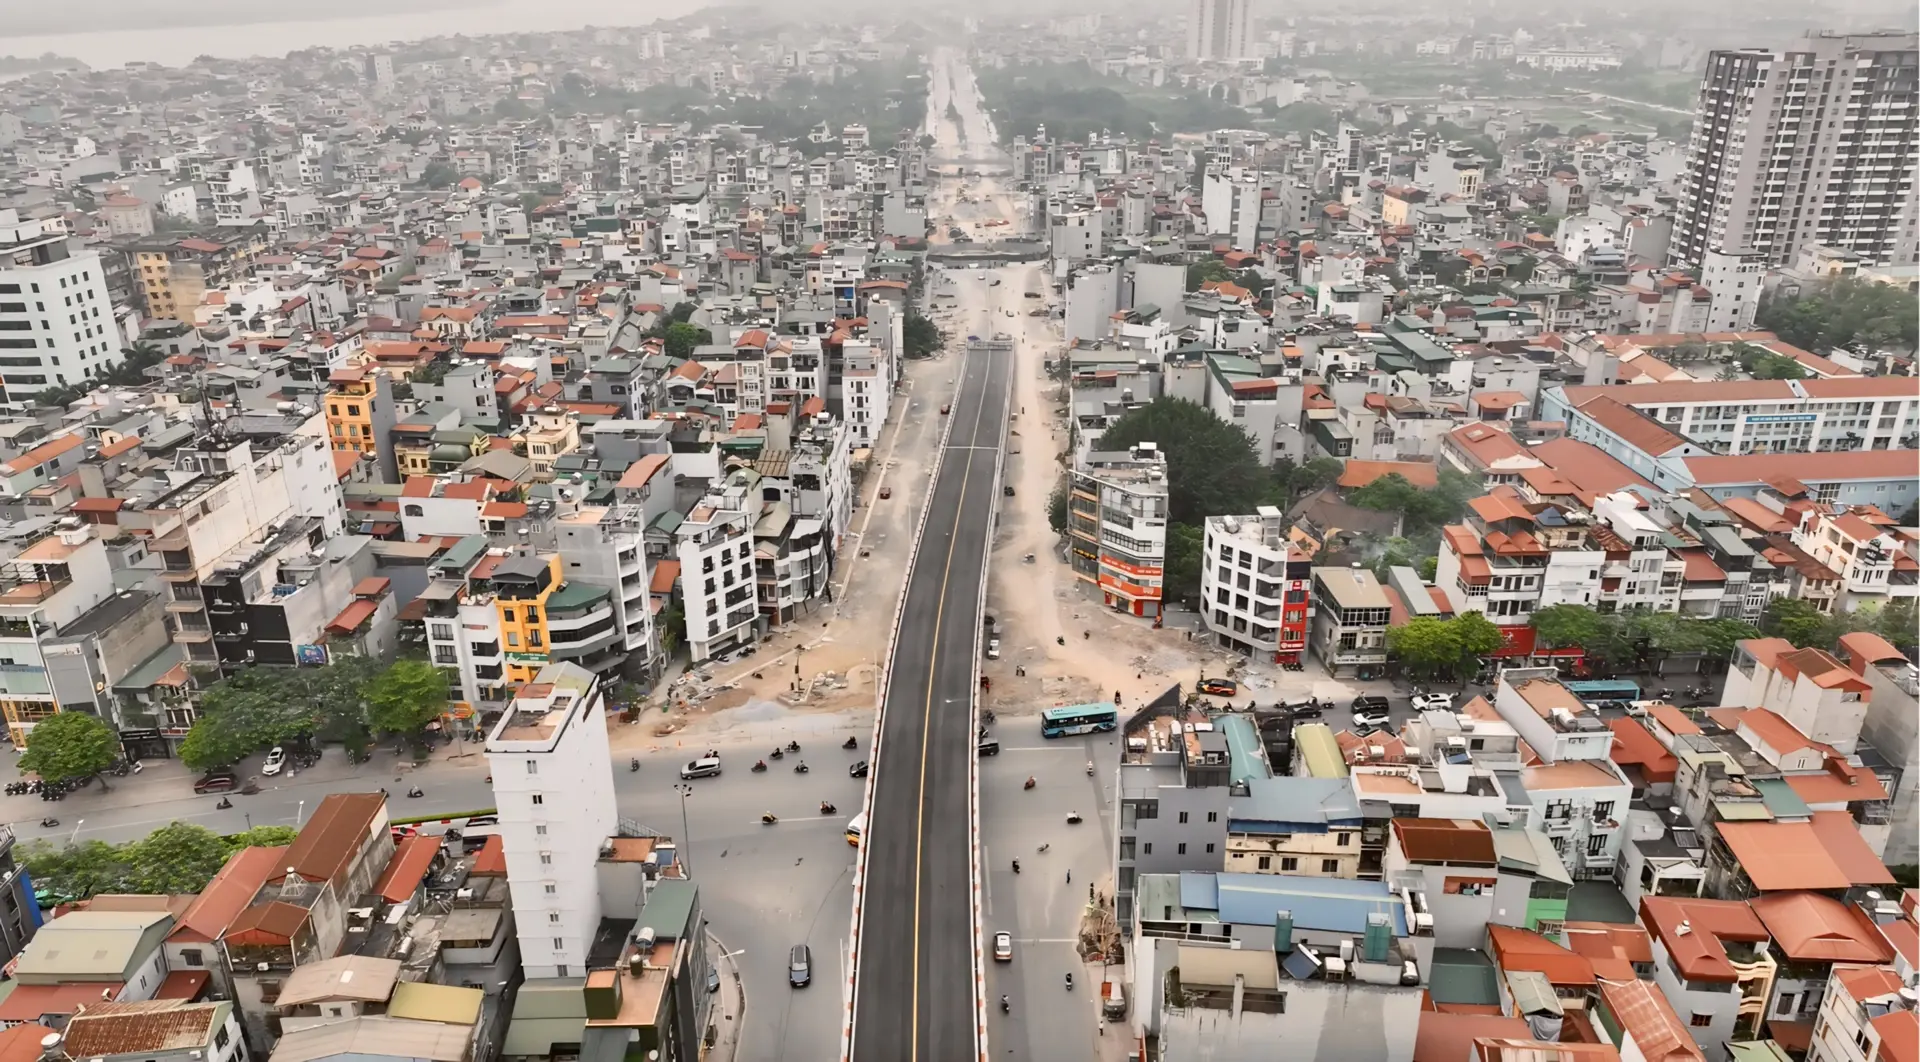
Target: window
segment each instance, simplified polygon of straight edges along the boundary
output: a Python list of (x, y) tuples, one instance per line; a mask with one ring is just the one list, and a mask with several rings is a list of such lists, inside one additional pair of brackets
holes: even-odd
[(1693, 1027), (1710, 1027), (1713, 1021), (1713, 1015), (1695, 1012), (1691, 1014), (1689, 1024)]
[(1182, 824), (1188, 823), (1189, 819), (1189, 813), (1185, 811), (1178, 812), (1178, 822)]
[(1291, 872), (1297, 870), (1298, 864), (1298, 859), (1294, 857), (1282, 857), (1281, 862), (1281, 868), (1282, 872)]
[(1611, 818), (1614, 807), (1614, 801), (1598, 801), (1594, 806), (1594, 818), (1603, 820)]
[(1604, 854), (1608, 837), (1604, 834), (1591, 835), (1587, 840), (1586, 852), (1589, 857), (1598, 857)]
[(1151, 855), (1153, 848), (1152, 842), (1144, 842), (1142, 845), (1142, 851), (1143, 855)]
[(1213, 854), (1215, 851), (1215, 843), (1207, 843), (1205, 846), (1205, 850), (1207, 854)]
[(541, 805), (544, 803), (543, 794), (537, 793), (531, 794), (531, 803), (534, 805)]
[(555, 883), (551, 882), (544, 883), (544, 893), (548, 895), (555, 895), (557, 892), (557, 887)]
[(537, 836), (543, 836), (547, 835), (547, 826), (544, 824), (535, 824), (535, 832)]
[(569, 968), (567, 964), (556, 964), (556, 977), (569, 977)]
[(560, 920), (560, 914), (556, 911), (549, 911), (549, 919), (550, 923), (558, 923)]
[(1327, 874), (1335, 874), (1339, 872), (1341, 862), (1337, 859), (1323, 859), (1321, 862), (1321, 872)]
[(553, 938), (553, 948), (556, 950), (560, 950), (564, 949), (564, 942), (563, 938)]
[(1212, 823), (1216, 823), (1218, 820), (1218, 813), (1214, 811), (1209, 811), (1207, 814), (1207, 822)]
[(1352, 840), (1352, 834), (1349, 832), (1339, 832), (1336, 840), (1337, 846), (1346, 847), (1350, 845)]
[(181, 955), (183, 961), (187, 966), (200, 967), (205, 966), (203, 951), (197, 948), (182, 949)]
[(224, 1024), (215, 1031), (214, 1042), (217, 1049), (224, 1049), (230, 1041), (230, 1036)]
[(538, 772), (538, 760), (530, 758), (525, 761), (526, 773), (530, 775), (536, 775)]
[(541, 865), (546, 866), (552, 865), (552, 854), (548, 851), (540, 851), (539, 856)]
[(1182, 855), (1186, 854), (1187, 844), (1183, 842), (1177, 845), (1177, 854)]
[(1263, 855), (1258, 857), (1257, 862), (1257, 869), (1264, 871), (1271, 869), (1271, 857)]

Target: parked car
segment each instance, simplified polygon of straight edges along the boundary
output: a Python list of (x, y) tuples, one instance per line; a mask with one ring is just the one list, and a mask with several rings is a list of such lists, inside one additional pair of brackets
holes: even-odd
[(1374, 695), (1364, 695), (1355, 698), (1351, 707), (1354, 712), (1369, 711), (1377, 709), (1383, 712), (1389, 708), (1390, 702), (1386, 697)]
[(994, 934), (993, 947), (993, 956), (996, 961), (1003, 962), (1010, 962), (1013, 954), (1013, 940), (1009, 931), (999, 931)]
[(1317, 702), (1309, 700), (1295, 704), (1286, 704), (1281, 706), (1290, 713), (1294, 720), (1309, 720), (1322, 718), (1323, 710)]
[(1412, 704), (1415, 711), (1436, 710), (1452, 711), (1453, 706), (1453, 695), (1445, 693), (1418, 694), (1412, 698)]
[(852, 778), (864, 778), (868, 776), (870, 768), (869, 760), (860, 760), (849, 766), (849, 776)]
[(261, 770), (262, 776), (276, 776), (282, 771), (286, 763), (286, 755), (284, 749), (280, 746), (274, 746), (268, 754)]
[(1042, 299), (1042, 294), (1037, 291), (1027, 291), (1024, 295), (1025, 298), (1030, 299)]
[(1204, 678), (1197, 684), (1196, 688), (1199, 693), (1207, 695), (1229, 697), (1237, 696), (1239, 692), (1238, 684), (1234, 680), (1218, 678)]
[(811, 980), (811, 963), (810, 948), (805, 944), (798, 944), (793, 946), (790, 952), (789, 977), (790, 985), (796, 988), (808, 986)]
[(238, 786), (238, 777), (231, 769), (220, 768), (209, 771), (194, 783), (193, 788), (197, 794), (218, 793), (230, 791)]
[(977, 741), (977, 755), (984, 756), (997, 756), (1000, 751), (1000, 742), (996, 739), (989, 738)]

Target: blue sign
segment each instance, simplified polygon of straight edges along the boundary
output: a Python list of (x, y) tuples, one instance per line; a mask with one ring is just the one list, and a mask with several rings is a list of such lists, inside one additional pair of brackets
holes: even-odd
[(326, 666), (329, 661), (329, 654), (326, 645), (310, 644), (295, 645), (296, 663), (300, 666)]
[(1749, 415), (1745, 417), (1746, 423), (1807, 423), (1814, 422), (1817, 418), (1817, 414), (1779, 414), (1775, 415)]

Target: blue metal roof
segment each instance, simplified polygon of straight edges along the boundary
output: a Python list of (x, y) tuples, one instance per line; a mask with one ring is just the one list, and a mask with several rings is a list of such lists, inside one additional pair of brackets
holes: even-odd
[(1219, 905), (1217, 882), (1218, 875), (1210, 872), (1194, 872), (1182, 871), (1180, 875), (1180, 902), (1182, 907), (1189, 910), (1217, 910)]
[(1348, 779), (1296, 776), (1249, 779), (1247, 796), (1229, 798), (1229, 823), (1237, 830), (1261, 833), (1258, 823), (1269, 823), (1288, 826), (1283, 832), (1324, 832), (1330, 825), (1360, 826), (1363, 814)]
[[(1278, 911), (1291, 911), (1295, 929), (1364, 934), (1369, 914), (1387, 914), (1397, 938), (1407, 936), (1404, 908), (1384, 882), (1250, 873), (1222, 873), (1214, 875), (1220, 921), (1235, 924), (1271, 926)], [(1187, 873), (1182, 875), (1184, 902)]]
[(1245, 715), (1233, 714), (1215, 718), (1215, 722), (1222, 732), (1228, 745), (1231, 783), (1236, 784), (1269, 777), (1269, 772), (1260, 752), (1261, 744), (1257, 730), (1252, 720)]

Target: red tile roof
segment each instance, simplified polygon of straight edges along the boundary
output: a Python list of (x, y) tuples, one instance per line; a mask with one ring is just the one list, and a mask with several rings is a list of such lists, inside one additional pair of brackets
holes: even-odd
[(1787, 892), (1764, 895), (1751, 901), (1752, 908), (1765, 925), (1777, 946), (1791, 959), (1798, 962), (1888, 962), (1894, 957), (1894, 950), (1859, 907), (1815, 892)]
[(1653, 935), (1661, 942), (1687, 981), (1730, 983), (1739, 980), (1739, 972), (1727, 956), (1724, 941), (1761, 943), (1769, 939), (1767, 929), (1746, 901), (1646, 896), (1641, 901), (1641, 919)]
[(1349, 488), (1362, 487), (1390, 474), (1398, 474), (1414, 486), (1425, 489), (1437, 488), (1437, 466), (1428, 462), (1376, 461), (1348, 460), (1338, 481), (1339, 486)]
[[(374, 822), (385, 815), (385, 797), (378, 793), (331, 793), (324, 797), (285, 854), (284, 866), (309, 881), (330, 881), (344, 874), (371, 834)], [(272, 881), (285, 875), (276, 875)]]
[(218, 940), (239, 913), (248, 905), (267, 879), (276, 871), (285, 867), (285, 846), (256, 846), (242, 849), (234, 853), (181, 916), (167, 938), (170, 943), (189, 944), (198, 943), (209, 944)]
[(1489, 925), (1489, 950), (1500, 969), (1541, 972), (1553, 985), (1592, 985), (1596, 981), (1591, 961), (1532, 931), (1499, 925)]
[(1605, 1005), (1632, 1040), (1640, 1056), (1650, 1062), (1704, 1062), (1704, 1056), (1692, 1040), (1688, 1026), (1676, 1013), (1665, 995), (1650, 981), (1628, 979), (1621, 981), (1603, 981), (1600, 985), (1600, 994)]
[(470, 876), (501, 877), (506, 876), (506, 865), (504, 855), (504, 843), (502, 837), (497, 834), (487, 838), (483, 846), (476, 855), (469, 871)]
[(1525, 1038), (1531, 1034), (1525, 1019), (1496, 1014), (1467, 1014), (1423, 1011), (1420, 1015), (1412, 1062), (1463, 1062), (1471, 1052), (1473, 1041), (1483, 1037)]
[(420, 886), (441, 846), (441, 837), (415, 834), (401, 840), (389, 864), (375, 883), (373, 890), (389, 903), (404, 903), (411, 899)]
[(18, 984), (10, 996), (0, 1003), (0, 1022), (35, 1022), (47, 1015), (67, 1016), (72, 1014), (76, 1007), (102, 1002), (103, 992), (109, 1000), (124, 986), (119, 982), (76, 982), (51, 985)]
[(1615, 738), (1610, 754), (1612, 761), (1621, 766), (1637, 766), (1648, 783), (1669, 783), (1674, 780), (1677, 770), (1677, 758), (1671, 753), (1636, 719), (1622, 717), (1609, 720), (1608, 725)]
[(1761, 892), (1804, 890), (1837, 890), (1859, 885), (1891, 884), (1895, 880), (1858, 831), (1846, 812), (1815, 812), (1811, 822), (1721, 822), (1716, 828), (1753, 884)]

